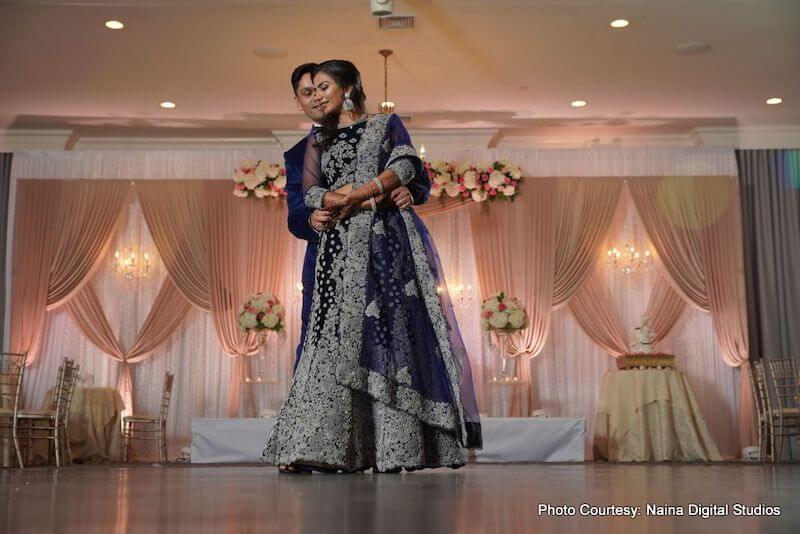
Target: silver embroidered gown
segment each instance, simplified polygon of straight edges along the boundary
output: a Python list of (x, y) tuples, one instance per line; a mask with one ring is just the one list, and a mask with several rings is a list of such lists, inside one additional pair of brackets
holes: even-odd
[[(462, 445), (470, 446), (466, 437), (476, 426), (464, 420), (460, 389), (464, 384), (463, 364), (457, 361), (451, 340), (453, 328), (448, 325), (437, 291), (438, 280), (425, 248), (422, 223), (411, 211), (394, 209), (380, 212), (359, 211), (322, 234), (318, 248), (312, 304), (307, 335), (289, 393), (281, 408), (261, 459), (276, 465), (298, 463), (354, 471), (375, 468), (381, 470), (464, 465)], [(387, 167), (393, 169), (404, 184), (414, 177), (413, 147), (386, 136), (399, 122), (396, 116), (378, 115), (340, 129), (335, 143), (319, 155), (310, 142), (305, 164), (312, 172), (310, 181), (304, 176), (305, 201), (308, 206), (320, 207), (323, 194), (352, 182), (358, 188)]]

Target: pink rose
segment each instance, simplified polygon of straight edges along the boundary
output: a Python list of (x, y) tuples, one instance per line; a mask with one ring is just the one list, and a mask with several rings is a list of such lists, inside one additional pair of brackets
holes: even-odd
[(504, 311), (507, 309), (507, 305), (504, 303), (500, 303), (498, 307), (499, 311)]
[(497, 195), (497, 191), (493, 189), (489, 191), (489, 195), (491, 196), (495, 196)]

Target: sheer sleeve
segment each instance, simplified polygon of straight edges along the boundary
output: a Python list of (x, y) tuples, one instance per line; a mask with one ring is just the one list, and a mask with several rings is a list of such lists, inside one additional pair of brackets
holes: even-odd
[(387, 137), (384, 146), (389, 155), (386, 166), (387, 169), (393, 170), (400, 180), (403, 185), (406, 185), (416, 178), (421, 178), (425, 170), (421, 160), (412, 144), (411, 139), (401, 120), (395, 113), (390, 116), (387, 131)]
[(303, 165), (302, 185), (305, 205), (309, 207), (318, 209), (322, 208), (324, 194), (329, 191), (324, 187), (324, 180), (321, 169), (321, 150), (314, 144), (315, 135), (313, 133), (309, 136), (306, 148)]

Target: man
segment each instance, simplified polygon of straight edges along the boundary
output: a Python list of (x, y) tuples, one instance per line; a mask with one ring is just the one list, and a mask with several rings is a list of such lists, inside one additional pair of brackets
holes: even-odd
[[(302, 322), (300, 343), (297, 348), (296, 354), (295, 369), (300, 358), (310, 312), (314, 281), (315, 260), (320, 233), (332, 227), (333, 223), (330, 214), (324, 210), (316, 210), (305, 206), (302, 184), (303, 164), (308, 137), (306, 136), (284, 154), (287, 179), (288, 227), (291, 233), (299, 239), (308, 241), (302, 272), (303, 299), (301, 317)], [(297, 106), (316, 124), (323, 118), (323, 113), (313, 107), (315, 88), (312, 82), (312, 73), (317, 65), (313, 63), (307, 63), (299, 66), (292, 72), (291, 81)], [(413, 181), (406, 187), (395, 189), (390, 197), (398, 208), (406, 208), (413, 204), (424, 204), (429, 198), (430, 182), (426, 172), (421, 179)]]

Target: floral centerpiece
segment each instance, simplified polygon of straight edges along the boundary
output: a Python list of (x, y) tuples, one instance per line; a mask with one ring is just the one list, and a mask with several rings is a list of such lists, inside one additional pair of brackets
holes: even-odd
[(252, 196), (259, 198), (285, 198), (286, 176), (285, 169), (278, 165), (263, 160), (253, 161), (245, 161), (239, 168), (235, 168), (233, 177), (234, 185), (233, 194), (238, 197), (245, 198)]
[(239, 325), (243, 331), (248, 332), (254, 331), (261, 335), (262, 343), (267, 332), (272, 331), (283, 333), (284, 329), (285, 308), (274, 294), (267, 292), (261, 292), (254, 294), (247, 298), (245, 302), (239, 307), (238, 321)]
[(460, 186), (456, 180), (455, 171), (455, 166), (453, 163), (441, 161), (425, 162), (425, 165), (431, 181), (430, 195), (436, 197), (443, 197), (443, 192), (452, 197), (463, 196)]
[(509, 376), (508, 367), (508, 356), (507, 345), (509, 336), (515, 335), (528, 326), (529, 320), (526, 310), (520, 301), (516, 298), (508, 298), (503, 291), (483, 300), (481, 307), (481, 326), (488, 334), (493, 344), (500, 349), (501, 367), (499, 381), (496, 375), (492, 377), (491, 382), (498, 383), (519, 383), (519, 376)]
[(522, 177), (520, 168), (506, 161), (484, 162), (475, 163), (467, 161), (459, 165), (450, 162), (434, 161), (426, 165), (432, 182), (430, 195), (442, 198), (446, 196), (463, 200), (471, 199), (475, 202), (483, 202), (487, 200), (513, 200), (519, 192), (518, 188)]
[(485, 330), (509, 333), (524, 329), (528, 326), (528, 317), (525, 309), (517, 298), (508, 298), (503, 291), (483, 300), (481, 307), (481, 325)]

